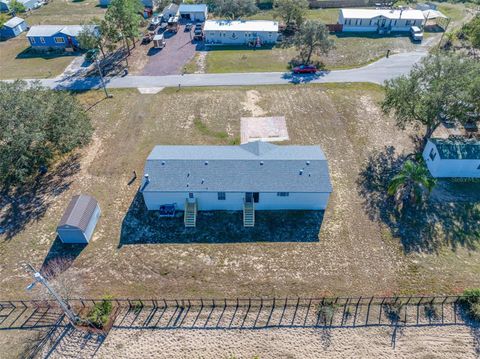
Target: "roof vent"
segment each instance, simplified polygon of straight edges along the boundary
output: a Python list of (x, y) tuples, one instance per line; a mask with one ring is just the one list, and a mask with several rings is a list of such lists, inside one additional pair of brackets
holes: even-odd
[(299, 172), (299, 175), (303, 175), (303, 170), (302, 168)]
[(264, 162), (262, 161), (260, 161), (260, 165), (263, 166), (264, 164)]
[(164, 161), (162, 161), (161, 164), (164, 165), (167, 163)]
[(149, 182), (149, 176), (147, 172), (144, 176), (147, 183)]
[(204, 164), (207, 165), (208, 165), (208, 161), (205, 161)]
[(201, 181), (201, 184), (204, 184), (205, 180), (203, 178)]
[(307, 166), (310, 165), (310, 161), (306, 161), (306, 164)]
[(190, 172), (188, 172), (187, 175), (188, 178), (190, 176)]
[(189, 187), (189, 184), (187, 182), (186, 187)]

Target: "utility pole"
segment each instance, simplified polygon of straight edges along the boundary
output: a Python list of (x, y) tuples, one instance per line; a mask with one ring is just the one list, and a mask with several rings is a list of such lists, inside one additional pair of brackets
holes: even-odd
[(104, 91), (107, 98), (111, 98), (112, 97), (107, 91), (106, 85), (104, 80), (103, 76), (98, 59), (95, 53), (95, 63), (100, 76), (102, 86)]
[(43, 285), (55, 299), (58, 303), (71, 323), (71, 324), (75, 326), (80, 322), (80, 318), (76, 315), (70, 307), (56, 291), (51, 287), (46, 279), (29, 263), (27, 265), (32, 273), (35, 281), (28, 286), (27, 290), (32, 290), (36, 283), (39, 283)]

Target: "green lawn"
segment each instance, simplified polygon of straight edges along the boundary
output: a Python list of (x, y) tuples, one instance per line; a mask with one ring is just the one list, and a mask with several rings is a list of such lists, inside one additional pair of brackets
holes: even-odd
[[(306, 17), (308, 19), (312, 19), (319, 20), (327, 24), (337, 23), (338, 16), (339, 10), (338, 8), (334, 8), (330, 9), (311, 9), (307, 10)], [(270, 10), (268, 11), (261, 11), (256, 14), (252, 16), (248, 17), (248, 19), (257, 20), (274, 20), (274, 12)]]
[[(0, 79), (31, 78), (47, 78), (56, 76), (62, 73), (66, 66), (72, 61), (73, 57), (69, 56), (50, 55), (42, 56), (27, 55), (26, 51), (30, 46), (24, 33), (17, 38), (2, 42), (0, 42)], [(97, 6), (98, 0), (70, 1), (66, 2), (57, 0), (46, 5), (39, 9), (32, 11), (30, 15), (24, 14), (19, 15), (25, 18), (29, 26), (43, 24), (67, 25), (74, 24), (82, 24), (94, 17), (103, 17), (105, 10)]]
[[(339, 34), (331, 36), (335, 43), (335, 47), (328, 55), (314, 60), (322, 60), (328, 69), (342, 69), (363, 66), (384, 56), (389, 48), (392, 52), (409, 51), (414, 50), (418, 45), (413, 44), (407, 36), (392, 37), (385, 37), (376, 35), (362, 36), (355, 34), (344, 35)], [(208, 52), (206, 59), (206, 72), (212, 73), (245, 72), (284, 71), (288, 69), (289, 62), (298, 54), (294, 48), (275, 47), (266, 49), (258, 49), (231, 47), (217, 47)], [(194, 60), (186, 67), (189, 72), (195, 72)]]

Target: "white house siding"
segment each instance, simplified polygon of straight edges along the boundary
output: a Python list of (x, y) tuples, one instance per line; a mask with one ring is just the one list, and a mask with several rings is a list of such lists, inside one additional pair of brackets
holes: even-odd
[(408, 32), (412, 26), (417, 26), (421, 27), (423, 24), (423, 20), (414, 20), (400, 19), (398, 20), (386, 19), (382, 17), (371, 19), (342, 19), (343, 29), (344, 32), (376, 32), (380, 28), (389, 28), (394, 32)]
[[(289, 196), (283, 197), (277, 196), (277, 192), (271, 193), (267, 193), (263, 192), (259, 194), (259, 202), (255, 204), (255, 210), (322, 210), (326, 209), (329, 197), (329, 193), (289, 193)], [(245, 194), (244, 192), (226, 192), (225, 200), (218, 200), (218, 192), (194, 192), (194, 199), (197, 199), (198, 210), (243, 210), (243, 205)], [(145, 191), (143, 193), (145, 204), (149, 210), (158, 210), (161, 205), (175, 203), (178, 210), (184, 210), (185, 201), (188, 197), (188, 192), (151, 192)]]
[(232, 45), (239, 45), (248, 44), (249, 42), (256, 41), (259, 37), (261, 44), (274, 44), (277, 40), (278, 36), (278, 32), (257, 32), (235, 31), (224, 31), (210, 30), (205, 32), (205, 44)]
[[(465, 159), (441, 159), (434, 145), (430, 142), (428, 142), (423, 152), (423, 157), (432, 176), (436, 178), (480, 178), (480, 159), (467, 160)], [(430, 156), (432, 149), (436, 155), (433, 161)]]

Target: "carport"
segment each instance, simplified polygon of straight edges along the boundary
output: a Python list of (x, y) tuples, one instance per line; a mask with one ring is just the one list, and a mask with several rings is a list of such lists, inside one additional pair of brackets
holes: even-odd
[(179, 7), (178, 13), (181, 19), (191, 21), (196, 21), (203, 22), (207, 19), (208, 15), (208, 9), (206, 4), (181, 4)]

